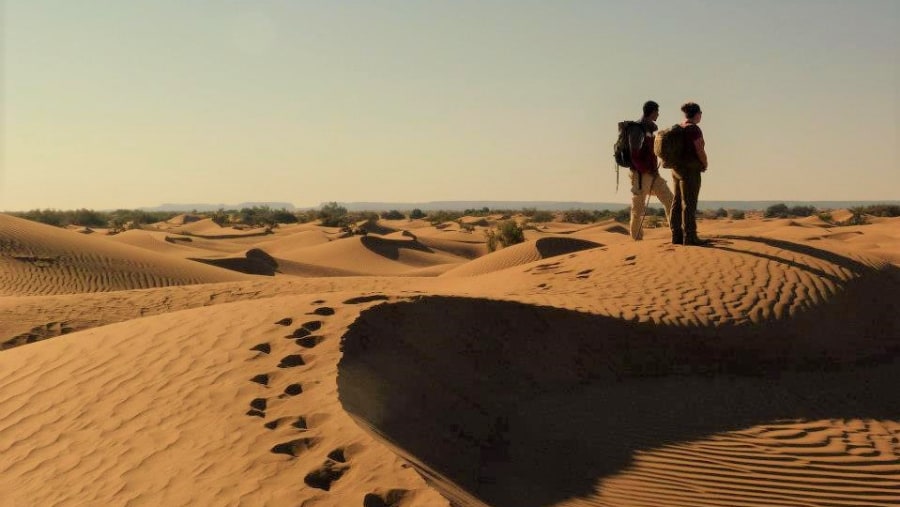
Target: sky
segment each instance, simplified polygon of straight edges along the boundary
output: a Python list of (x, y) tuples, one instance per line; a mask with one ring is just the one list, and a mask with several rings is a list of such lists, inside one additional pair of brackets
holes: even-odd
[(617, 192), (612, 151), (618, 121), (639, 118), (644, 100), (659, 102), (661, 128), (682, 121), (681, 103), (699, 102), (710, 165), (703, 178), (700, 200), (900, 200), (900, 4), (899, 0), (643, 0), (639, 1), (425, 0), (264, 1), (206, 0), (7, 0), (2, 3), (2, 88), (0, 146), (0, 210), (133, 208), (169, 203), (230, 203), (274, 200), (307, 207), (329, 201), (419, 202), (441, 200), (503, 200), (629, 202), (626, 174)]

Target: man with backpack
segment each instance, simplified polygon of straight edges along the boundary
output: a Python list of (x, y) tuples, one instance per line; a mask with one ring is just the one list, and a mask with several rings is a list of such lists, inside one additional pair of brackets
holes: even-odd
[(630, 218), (630, 235), (635, 240), (641, 240), (643, 236), (642, 227), (647, 205), (651, 195), (655, 195), (663, 205), (668, 219), (673, 199), (673, 195), (664, 179), (660, 176), (658, 159), (654, 151), (654, 134), (658, 128), (655, 123), (659, 115), (659, 105), (653, 100), (646, 102), (643, 106), (643, 115), (638, 122), (623, 122), (627, 136), (628, 162), (630, 162), (632, 202)]
[(702, 117), (702, 111), (697, 103), (689, 102), (680, 107), (686, 118), (680, 125), (681, 147), (679, 156), (672, 162), (673, 182), (675, 189), (670, 218), (673, 244), (679, 244), (701, 246), (709, 242), (697, 237), (696, 213), (701, 183), (701, 173), (706, 171), (708, 162), (703, 135), (698, 125)]

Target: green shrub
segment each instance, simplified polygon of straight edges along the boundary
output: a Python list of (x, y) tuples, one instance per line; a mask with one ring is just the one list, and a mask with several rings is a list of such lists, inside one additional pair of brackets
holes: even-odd
[(765, 210), (764, 215), (765, 218), (787, 218), (789, 210), (786, 204), (781, 203), (770, 206)]
[(421, 219), (425, 217), (426, 216), (421, 209), (415, 208), (410, 213), (409, 218), (412, 219)]
[(346, 225), (348, 222), (347, 218), (348, 212), (346, 208), (337, 204), (336, 202), (330, 202), (322, 206), (318, 212), (317, 217), (320, 220), (322, 225), (328, 227), (340, 227)]
[(715, 210), (715, 215), (714, 213), (715, 218), (724, 218), (728, 217), (728, 211), (723, 208), (720, 207), (719, 209)]
[(537, 223), (543, 223), (550, 222), (554, 219), (554, 215), (551, 211), (538, 210), (530, 215), (530, 221)]
[(397, 210), (389, 210), (391, 211), (381, 212), (381, 219), (392, 220), (398, 220), (406, 218), (404, 214)]
[(433, 224), (438, 224), (446, 222), (450, 222), (458, 220), (463, 215), (458, 212), (454, 211), (440, 210), (429, 212), (427, 217), (429, 221)]
[(745, 219), (745, 212), (742, 210), (733, 209), (729, 211), (729, 217), (734, 220), (741, 220)]
[(562, 222), (581, 224), (593, 223), (596, 220), (594, 212), (582, 209), (571, 209), (564, 212), (562, 218)]
[(492, 252), (496, 250), (499, 244), (505, 247), (524, 242), (524, 230), (517, 224), (515, 220), (506, 220), (499, 223), (497, 227), (496, 232), (492, 229), (485, 232), (488, 250)]

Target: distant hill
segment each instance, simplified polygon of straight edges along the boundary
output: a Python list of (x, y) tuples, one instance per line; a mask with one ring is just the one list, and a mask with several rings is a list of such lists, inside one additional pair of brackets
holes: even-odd
[(239, 210), (243, 208), (261, 207), (266, 206), (272, 209), (285, 209), (289, 211), (293, 211), (297, 209), (292, 203), (282, 202), (244, 202), (239, 204), (220, 204), (198, 203), (191, 204), (165, 203), (155, 207), (143, 207), (138, 209), (146, 211), (183, 211), (187, 212), (192, 211), (204, 212), (209, 211), (216, 211), (221, 208), (227, 210), (234, 209)]

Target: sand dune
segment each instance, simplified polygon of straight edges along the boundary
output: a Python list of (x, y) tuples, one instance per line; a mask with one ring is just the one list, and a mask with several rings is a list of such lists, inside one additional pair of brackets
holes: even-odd
[[(633, 242), (612, 223), (578, 226), (559, 224), (528, 234), (529, 241), (487, 255), (483, 234), (425, 225), (337, 239), (338, 231), (303, 223), (257, 237), (178, 240), (172, 230), (85, 235), (0, 216), (0, 360), (0, 505), (238, 505), (448, 507), (726, 506), (897, 505), (900, 501), (900, 397), (895, 386), (900, 370), (900, 282), (898, 218), (847, 228), (759, 219), (700, 221), (700, 233), (715, 240), (708, 248), (672, 246), (664, 229), (646, 229), (643, 242)], [(185, 259), (193, 251), (197, 258), (272, 276), (243, 274)]]
[(360, 275), (403, 275), (413, 270), (445, 264), (459, 264), (467, 260), (456, 256), (434, 250), (411, 238), (388, 238), (375, 235), (349, 237), (295, 251), (289, 256), (280, 257), (286, 260), (340, 271)]
[(141, 248), (88, 237), (77, 233), (0, 214), (0, 295), (30, 295), (122, 290), (187, 284), (221, 282), (245, 279), (242, 275), (170, 256), (160, 256)]
[(447, 272), (441, 276), (472, 276), (490, 273), (548, 258), (602, 246), (597, 243), (571, 238), (547, 237), (532, 241), (510, 246), (462, 265)]

